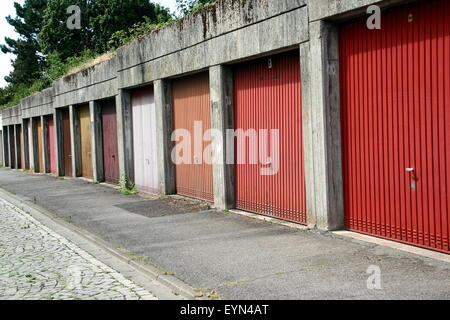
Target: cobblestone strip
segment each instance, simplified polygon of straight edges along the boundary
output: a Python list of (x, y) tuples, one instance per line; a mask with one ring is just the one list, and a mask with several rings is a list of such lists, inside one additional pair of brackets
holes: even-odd
[(28, 214), (5, 200), (0, 199), (0, 300), (25, 299), (29, 300), (73, 299), (77, 300), (96, 299), (107, 300), (114, 299), (139, 300), (137, 299), (156, 300), (157, 297), (98, 260), (60, 235), (45, 226)]

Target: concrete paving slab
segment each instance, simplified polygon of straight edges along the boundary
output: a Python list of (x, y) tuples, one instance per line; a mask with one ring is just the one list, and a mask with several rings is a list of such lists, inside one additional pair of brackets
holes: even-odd
[[(58, 217), (97, 236), (115, 248), (122, 250), (124, 254), (137, 257), (146, 263), (165, 271), (193, 287), (204, 292), (217, 291), (219, 297), (226, 299), (450, 299), (450, 263), (385, 246), (312, 230), (300, 230), (261, 221), (233, 213), (202, 210), (188, 203), (176, 209), (170, 205), (171, 201), (146, 200), (138, 196), (125, 196), (106, 186), (90, 184), (78, 179), (61, 180), (43, 175), (31, 175), (12, 170), (0, 169), (0, 187), (25, 199), (34, 199), (36, 204)], [(369, 289), (367, 284), (370, 276), (367, 272), (372, 265), (380, 269), (381, 289)], [(162, 210), (167, 210), (167, 214), (157, 215)]]

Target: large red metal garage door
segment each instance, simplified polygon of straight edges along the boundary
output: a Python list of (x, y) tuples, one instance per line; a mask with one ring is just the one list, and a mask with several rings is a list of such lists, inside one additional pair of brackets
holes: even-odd
[[(296, 53), (276, 56), (237, 66), (234, 70), (234, 95), (236, 136), (240, 129), (242, 133), (257, 134), (253, 144), (250, 138), (236, 138), (236, 204), (237, 208), (303, 224), (306, 224), (306, 204), (303, 151), (301, 89), (300, 76), (300, 56)], [(251, 154), (251, 149), (257, 152), (257, 156)]]
[(343, 164), (346, 225), (348, 229), (446, 252), (449, 252), (450, 160), (450, 25), (447, 15), (450, 11), (450, 1), (425, 1), (383, 12), (381, 30), (367, 30), (365, 19), (343, 26), (340, 33), (342, 128), (343, 142)]
[[(190, 139), (190, 147), (176, 154), (176, 185), (177, 193), (186, 196), (214, 202), (213, 189), (212, 164), (204, 156), (211, 142), (203, 139), (203, 134), (211, 128), (211, 120), (209, 86), (209, 77), (207, 73), (204, 73), (173, 81), (174, 128), (180, 133), (185, 130), (190, 133), (190, 137), (185, 136), (179, 139), (178, 143), (187, 143)], [(187, 156), (186, 161), (182, 161), (180, 157)], [(196, 132), (200, 125), (202, 125), (198, 135)]]

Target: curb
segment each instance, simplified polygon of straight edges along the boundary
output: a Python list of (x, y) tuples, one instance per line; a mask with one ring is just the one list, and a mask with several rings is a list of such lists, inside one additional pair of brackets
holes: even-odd
[(39, 217), (42, 215), (49, 219), (53, 222), (75, 233), (79, 236), (117, 258), (145, 275), (151, 279), (157, 281), (185, 299), (192, 300), (198, 299), (196, 297), (197, 293), (192, 287), (175, 277), (174, 276), (165, 274), (155, 267), (151, 266), (145, 266), (134, 261), (113, 248), (106, 242), (98, 237), (87, 231), (67, 222), (57, 218), (48, 211), (38, 206), (31, 201), (14, 194), (0, 187), (0, 194), (4, 199), (26, 212), (30, 214), (35, 218), (40, 221)]

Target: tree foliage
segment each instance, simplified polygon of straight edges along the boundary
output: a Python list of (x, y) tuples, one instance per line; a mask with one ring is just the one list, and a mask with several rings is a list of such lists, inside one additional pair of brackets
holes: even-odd
[(198, 10), (215, 2), (215, 0), (176, 0), (177, 9), (179, 10), (182, 15), (186, 15), (190, 13), (194, 12)]
[[(21, 99), (34, 92), (39, 91), (49, 86), (55, 80), (65, 75), (70, 69), (107, 51), (112, 50), (144, 34), (152, 31), (164, 24), (170, 22), (173, 18), (168, 9), (149, 0), (26, 0), (24, 5), (15, 4), (17, 18), (7, 17), (8, 23), (12, 25), (19, 35), (18, 39), (5, 38), (5, 43), (0, 48), (5, 53), (12, 53), (16, 55), (13, 65), (14, 70), (4, 79), (9, 83), (7, 87), (0, 89), (0, 106), (10, 106), (19, 103)], [(81, 29), (68, 29), (66, 20), (71, 16), (67, 12), (67, 7), (77, 5), (81, 10)]]
[[(121, 30), (126, 30), (136, 24), (149, 22), (156, 24), (162, 22), (169, 21), (172, 17), (167, 9), (147, 0), (98, 0), (94, 1), (82, 0), (48, 0), (48, 4), (45, 12), (42, 31), (39, 35), (39, 40), (43, 50), (47, 55), (57, 51), (62, 59), (66, 59), (72, 56), (77, 55), (80, 51), (91, 50), (100, 54), (109, 49), (111, 37), (117, 32)], [(66, 11), (70, 5), (76, 5), (80, 7), (81, 11), (81, 29), (76, 29), (72, 30), (67, 28), (66, 22), (68, 15)]]
[(37, 40), (37, 36), (41, 30), (43, 13), (48, 0), (26, 0), (24, 4), (14, 3), (17, 16), (13, 18), (10, 16), (6, 17), (7, 22), (12, 26), (19, 35), (18, 39), (5, 38), (5, 44), (0, 45), (0, 48), (3, 53), (11, 53), (16, 55), (16, 59), (12, 62), (13, 70), (5, 79), (8, 83), (14, 86), (19, 84), (30, 85), (34, 80), (38, 78), (45, 65), (44, 58), (41, 53), (40, 47)]

